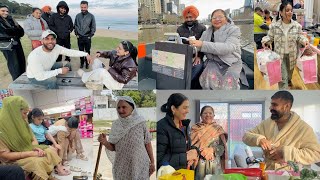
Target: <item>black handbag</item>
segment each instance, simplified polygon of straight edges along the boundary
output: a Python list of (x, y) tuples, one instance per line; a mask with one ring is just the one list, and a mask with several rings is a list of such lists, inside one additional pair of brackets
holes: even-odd
[(4, 40), (0, 41), (0, 48), (1, 52), (3, 50), (12, 50), (12, 46), (15, 45), (15, 42), (13, 38), (9, 39), (11, 40)]

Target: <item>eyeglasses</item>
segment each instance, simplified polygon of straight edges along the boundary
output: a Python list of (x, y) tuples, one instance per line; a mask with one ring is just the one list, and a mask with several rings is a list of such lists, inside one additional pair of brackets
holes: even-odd
[(120, 43), (124, 45), (125, 44), (129, 52), (130, 49), (127, 41), (125, 40)]
[(218, 16), (216, 17), (214, 16), (210, 19), (215, 20), (221, 20), (226, 17), (224, 16)]

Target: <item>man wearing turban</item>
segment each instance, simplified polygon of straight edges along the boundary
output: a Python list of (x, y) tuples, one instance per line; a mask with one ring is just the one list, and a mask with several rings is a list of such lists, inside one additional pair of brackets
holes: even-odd
[(41, 17), (48, 23), (49, 23), (49, 20), (52, 14), (51, 7), (49, 6), (44, 6), (42, 9), (42, 11), (43, 13)]
[[(180, 37), (184, 37), (188, 38), (191, 36), (195, 36), (196, 40), (199, 40), (202, 34), (206, 29), (206, 27), (205, 26), (201, 24), (196, 20), (199, 15), (199, 11), (196, 7), (191, 5), (192, 6), (187, 6), (183, 11), (184, 23), (180, 26), (178, 27), (177, 32), (180, 36)], [(192, 75), (191, 88), (194, 89), (201, 89), (201, 87), (199, 81), (199, 76), (201, 75), (203, 68), (203, 64), (202, 60), (204, 55), (203, 53), (199, 52), (193, 64), (192, 71)], [(185, 44), (189, 44), (189, 42), (185, 40), (183, 40), (184, 45)]]

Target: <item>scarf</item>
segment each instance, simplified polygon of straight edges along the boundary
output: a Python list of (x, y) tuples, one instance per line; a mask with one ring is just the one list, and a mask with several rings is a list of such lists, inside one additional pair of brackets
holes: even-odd
[(21, 110), (30, 108), (27, 103), (22, 97), (18, 96), (10, 96), (12, 97), (7, 97), (3, 99), (3, 107), (0, 111), (0, 140), (4, 142), (8, 147), (11, 151), (16, 152), (30, 151), (37, 147), (44, 149), (48, 147), (46, 146), (32, 145), (33, 136), (34, 136), (28, 124), (22, 117)]

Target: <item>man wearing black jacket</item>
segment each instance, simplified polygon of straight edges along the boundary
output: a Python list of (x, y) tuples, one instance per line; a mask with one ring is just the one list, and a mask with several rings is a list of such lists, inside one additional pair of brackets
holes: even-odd
[[(80, 5), (81, 11), (81, 13), (78, 13), (76, 16), (74, 25), (75, 29), (75, 34), (77, 37), (79, 50), (82, 51), (86, 50), (85, 51), (89, 54), (90, 54), (91, 44), (91, 38), (93, 37), (96, 30), (96, 26), (95, 19), (94, 15), (89, 12), (88, 11), (88, 2), (86, 1), (81, 1)], [(81, 62), (80, 64), (80, 68), (83, 68), (84, 62), (86, 63), (86, 68), (87, 70), (89, 65), (85, 57), (80, 57)]]
[[(71, 18), (68, 14), (69, 10), (69, 8), (66, 2), (64, 1), (60, 1), (57, 6), (57, 13), (54, 13), (51, 17), (49, 21), (49, 27), (57, 36), (57, 44), (69, 49), (71, 48), (70, 38), (70, 34), (73, 30), (73, 23)], [(57, 60), (57, 62), (61, 61), (62, 60), (62, 56), (60, 55)], [(66, 56), (65, 60), (70, 62), (70, 57)]]
[[(193, 36), (198, 40), (199, 40), (202, 34), (206, 29), (206, 27), (198, 22), (196, 19), (199, 15), (199, 12), (197, 8), (193, 6), (187, 6), (183, 11), (183, 16), (185, 20), (185, 21), (182, 25), (178, 27), (177, 32), (180, 36), (180, 37), (184, 37), (188, 38), (192, 36)], [(203, 68), (203, 64), (202, 60), (204, 55), (202, 52), (198, 52), (198, 57), (196, 57), (194, 63), (193, 61), (192, 74), (191, 78), (192, 76), (191, 87), (193, 89), (201, 89), (200, 83), (199, 82), (199, 78), (202, 72)], [(185, 44), (189, 44), (189, 42), (185, 40), (183, 40), (184, 45)]]

